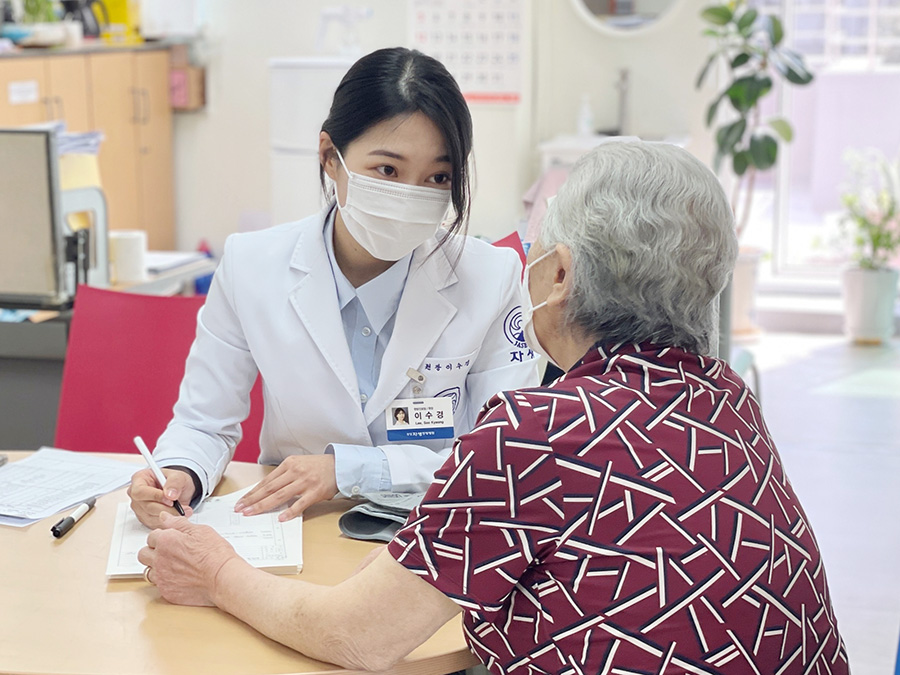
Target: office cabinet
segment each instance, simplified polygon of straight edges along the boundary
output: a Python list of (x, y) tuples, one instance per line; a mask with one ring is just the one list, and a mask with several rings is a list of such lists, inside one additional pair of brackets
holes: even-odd
[(166, 250), (175, 249), (174, 224), (174, 204), (172, 126), (172, 116), (169, 100), (169, 55), (167, 51), (136, 53), (136, 84), (142, 101), (137, 128), (140, 227), (148, 232), (149, 249)]
[(133, 80), (133, 57), (128, 51), (120, 53), (98, 54), (88, 56), (91, 85), (90, 94), (93, 127), (103, 132), (104, 136), (99, 155), (100, 175), (106, 197), (110, 229), (141, 229), (138, 202), (138, 181), (137, 140), (138, 102)]
[(131, 49), (120, 49), (79, 53), (50, 53), (36, 57), (0, 57), (0, 126), (19, 126), (63, 118), (71, 131), (101, 130), (104, 136), (99, 155), (100, 175), (107, 202), (110, 229), (142, 229), (147, 231), (149, 249), (172, 250), (175, 244), (172, 127), (172, 115), (168, 97), (169, 53), (167, 49)]
[(59, 119), (66, 120), (68, 130), (73, 131), (86, 131), (91, 127), (88, 106), (87, 69), (84, 56), (73, 55), (50, 58), (30, 58), (0, 59), (0, 123), (4, 126), (16, 126), (39, 123)]
[(16, 59), (0, 60), (0, 126), (19, 126), (43, 122), (49, 120), (47, 78), (45, 68), (45, 58), (18, 58)]
[(89, 55), (93, 125), (105, 134), (99, 158), (101, 177), (107, 196), (110, 229), (142, 229), (147, 231), (149, 249), (168, 250), (174, 248), (174, 209), (172, 131), (172, 119), (168, 99), (168, 51), (136, 51)]
[(86, 59), (79, 55), (68, 55), (45, 59), (48, 89), (46, 106), (54, 119), (65, 120), (68, 131), (77, 132), (89, 131), (91, 127), (88, 99), (88, 80)]

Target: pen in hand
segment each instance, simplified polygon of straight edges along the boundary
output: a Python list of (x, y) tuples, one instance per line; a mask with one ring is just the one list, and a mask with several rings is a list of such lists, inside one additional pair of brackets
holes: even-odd
[(62, 537), (86, 514), (92, 509), (96, 501), (96, 497), (92, 497), (77, 507), (75, 511), (52, 526), (51, 530), (52, 536), (58, 539)]
[[(160, 468), (153, 458), (148, 448), (140, 436), (136, 436), (133, 440), (136, 446), (148, 464), (159, 484), (160, 488), (164, 488), (166, 480)], [(185, 512), (178, 500), (174, 500), (173, 506), (180, 515), (184, 516)]]

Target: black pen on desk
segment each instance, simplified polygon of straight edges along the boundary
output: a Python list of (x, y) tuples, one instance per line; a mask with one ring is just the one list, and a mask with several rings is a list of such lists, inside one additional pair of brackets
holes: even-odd
[(86, 514), (94, 507), (96, 501), (96, 497), (92, 497), (85, 502), (79, 505), (72, 514), (64, 518), (51, 527), (51, 534), (57, 539), (62, 537)]
[[(164, 488), (166, 480), (160, 468), (153, 458), (149, 450), (143, 440), (140, 436), (135, 436), (133, 441), (154, 474), (161, 488)], [(174, 500), (173, 505), (177, 512), (182, 516), (186, 515), (184, 510), (178, 500)]]

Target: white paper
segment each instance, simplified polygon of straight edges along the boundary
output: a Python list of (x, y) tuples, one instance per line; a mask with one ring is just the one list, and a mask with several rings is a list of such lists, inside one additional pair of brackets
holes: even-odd
[(41, 519), (35, 519), (19, 518), (0, 515), (0, 525), (15, 527), (25, 527), (39, 521)]
[(19, 105), (37, 103), (39, 100), (39, 86), (37, 80), (23, 80), (21, 81), (13, 81), (8, 83), (7, 92), (8, 103), (11, 105)]
[(201, 252), (161, 251), (147, 251), (145, 255), (145, 262), (147, 271), (151, 273), (157, 274), (203, 260), (208, 256)]
[(132, 475), (143, 466), (108, 458), (93, 456), (89, 454), (49, 448), (42, 448), (29, 457), (0, 467), (0, 515), (40, 520), (92, 497), (108, 493), (129, 483)]
[[(279, 574), (296, 574), (302, 569), (302, 518), (296, 518), (283, 523), (278, 521), (278, 512), (271, 512), (254, 516), (245, 516), (234, 512), (234, 504), (249, 488), (220, 497), (207, 499), (195, 512), (190, 519), (193, 523), (210, 526), (226, 539), (240, 556), (255, 567)], [(140, 523), (127, 503), (121, 503), (118, 508), (114, 531), (112, 537), (106, 573), (109, 578), (140, 577), (145, 567), (137, 560), (138, 551), (145, 546), (150, 530)]]

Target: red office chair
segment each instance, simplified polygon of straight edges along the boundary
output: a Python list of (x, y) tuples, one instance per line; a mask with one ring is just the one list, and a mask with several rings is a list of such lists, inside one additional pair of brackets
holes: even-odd
[(517, 231), (514, 231), (508, 235), (493, 242), (493, 245), (497, 247), (504, 247), (513, 249), (518, 255), (524, 268), (526, 261), (526, 254), (520, 237), (519, 236)]
[[(80, 286), (77, 293), (64, 367), (55, 439), (55, 447), (78, 451), (111, 452), (137, 452), (131, 439), (138, 434), (152, 447), (170, 420), (184, 370), (185, 360), (196, 331), (196, 316), (205, 296), (146, 296)], [(259, 455), (259, 435), (263, 411), (261, 381), (257, 380), (251, 394), (251, 413), (243, 428), (243, 439), (236, 450), (235, 459), (255, 462)]]

